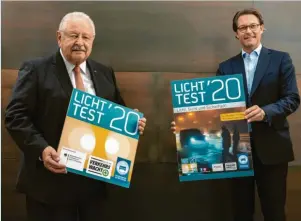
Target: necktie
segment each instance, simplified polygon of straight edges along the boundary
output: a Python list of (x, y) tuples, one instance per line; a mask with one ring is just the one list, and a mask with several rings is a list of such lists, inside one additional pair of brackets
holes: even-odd
[(251, 92), (254, 76), (256, 65), (255, 61), (252, 59), (251, 55), (246, 54), (246, 62), (247, 68), (246, 66), (247, 81), (248, 93), (250, 94)]
[(76, 88), (80, 90), (85, 91), (85, 89), (81, 75), (80, 67), (77, 65), (76, 65), (73, 70), (74, 70), (75, 76), (75, 82)]
[[(246, 71), (247, 85), (248, 93), (250, 96), (253, 81), (254, 75), (254, 65), (252, 65), (252, 60), (250, 55), (248, 54), (246, 54), (246, 59), (245, 57), (246, 63)], [(252, 132), (252, 127), (251, 123), (248, 123), (248, 131), (251, 132)], [(250, 100), (250, 97), (249, 98)]]

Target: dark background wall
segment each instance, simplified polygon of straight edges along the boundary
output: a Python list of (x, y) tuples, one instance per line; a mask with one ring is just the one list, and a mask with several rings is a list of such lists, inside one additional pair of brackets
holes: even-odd
[[(92, 17), (96, 27), (96, 37), (91, 57), (96, 60), (114, 68), (121, 91), (128, 105), (145, 113), (148, 120), (145, 136), (141, 137), (138, 150), (131, 189), (110, 187), (111, 196), (103, 213), (106, 220), (129, 217), (133, 220), (202, 220), (231, 221), (231, 200), (228, 192), (229, 184), (226, 180), (179, 183), (176, 171), (176, 157), (174, 136), (169, 132), (169, 123), (172, 119), (169, 80), (211, 76), (214, 75), (219, 62), (239, 53), (240, 49), (239, 43), (235, 40), (231, 25), (232, 18), (237, 10), (254, 6), (263, 13), (267, 30), (264, 34), (263, 44), (268, 47), (289, 52), (295, 65), (299, 86), (301, 90), (301, 31), (299, 27), (301, 2), (256, 2), (249, 1), (237, 2), (67, 2), (6, 2), (2, 3), (2, 40), (1, 44), (2, 82), (1, 112), (2, 118), (2, 220), (24, 220), (24, 198), (13, 191), (19, 163), (19, 152), (3, 126), (3, 113), (16, 78), (17, 70), (23, 61), (34, 57), (49, 55), (57, 50), (55, 34), (62, 16), (71, 11), (83, 11)], [(291, 166), (288, 187), (289, 191), (288, 206), (289, 221), (300, 221), (301, 213), (294, 204), (301, 199), (301, 188), (300, 169)], [(301, 137), (297, 131), (301, 129), (301, 113), (300, 109), (289, 118), (296, 156), (296, 161), (291, 165), (301, 165)], [(117, 207), (120, 213), (115, 213)]]

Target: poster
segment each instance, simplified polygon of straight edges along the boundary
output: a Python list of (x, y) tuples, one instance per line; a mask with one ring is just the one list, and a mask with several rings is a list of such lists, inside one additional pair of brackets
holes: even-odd
[(249, 131), (249, 126), (244, 116), (244, 112), (246, 108), (245, 93), (243, 85), (243, 79), (241, 74), (234, 74), (232, 75), (193, 79), (171, 81), (172, 100), (174, 119), (176, 123), (176, 132), (175, 130), (179, 178), (182, 181), (217, 179), (250, 176), (254, 176)]
[(60, 156), (60, 163), (66, 165), (67, 171), (123, 187), (129, 188), (131, 179), (133, 172), (134, 164), (139, 137), (138, 123), (143, 114), (128, 108), (99, 97), (92, 95), (76, 89), (73, 89), (58, 149)]

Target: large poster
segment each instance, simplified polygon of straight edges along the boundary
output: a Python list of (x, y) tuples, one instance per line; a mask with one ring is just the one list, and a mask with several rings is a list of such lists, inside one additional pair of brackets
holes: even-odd
[(129, 188), (134, 165), (135, 158), (139, 137), (138, 123), (143, 114), (99, 97), (74, 89), (70, 101), (58, 149), (62, 163), (66, 165), (68, 171), (123, 187)]
[(181, 80), (172, 81), (171, 84), (174, 119), (176, 123), (176, 143), (178, 162), (179, 181), (185, 181), (229, 178), (233, 177), (254, 176), (249, 132), (250, 128), (244, 116), (244, 112), (246, 108), (245, 94), (243, 84), (243, 79), (241, 74), (233, 74), (233, 75), (204, 78)]

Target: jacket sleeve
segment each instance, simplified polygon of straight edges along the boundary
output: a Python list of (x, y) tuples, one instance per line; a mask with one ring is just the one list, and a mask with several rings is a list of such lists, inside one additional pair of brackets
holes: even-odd
[(13, 139), (24, 154), (25, 157), (30, 158), (38, 159), (42, 152), (48, 145), (41, 133), (35, 126), (33, 122), (33, 119), (37, 113), (37, 98), (38, 92), (37, 88), (38, 84), (37, 79), (37, 74), (34, 67), (33, 63), (29, 62), (24, 62), (19, 71), (17, 80), (12, 92), (12, 96), (9, 102), (5, 112), (5, 124), (6, 128)]
[(296, 111), (299, 106), (300, 102), (300, 98), (298, 89), (296, 79), (295, 69), (291, 59), (288, 53), (284, 53), (284, 55), (282, 58), (280, 69), (281, 73), (280, 78), (279, 93), (280, 99), (276, 102), (262, 107), (268, 117), (269, 122), (273, 125), (274, 124), (282, 124), (287, 116), (291, 114)]

